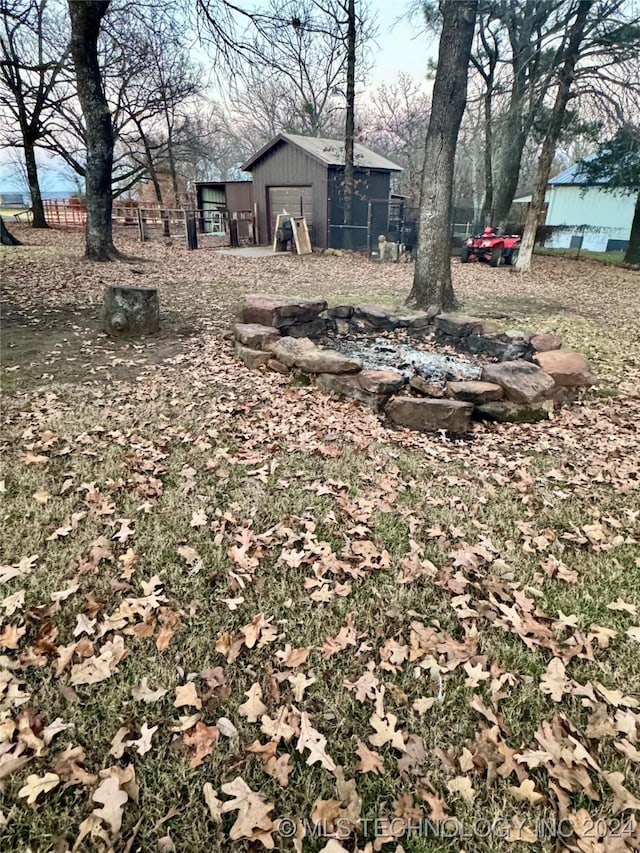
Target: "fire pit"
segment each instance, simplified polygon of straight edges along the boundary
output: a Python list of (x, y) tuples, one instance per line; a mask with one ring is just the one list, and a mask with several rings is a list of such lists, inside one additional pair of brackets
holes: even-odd
[(395, 314), (384, 307), (341, 305), (329, 308), (325, 301), (256, 294), (246, 298), (242, 311), (242, 322), (234, 326), (236, 354), (248, 367), (272, 370), (285, 374), (295, 370), (309, 375), (322, 390), (358, 400), (388, 417), (395, 424), (421, 430), (442, 429), (456, 434), (470, 430), (471, 418), (502, 421), (533, 421), (549, 418), (555, 406), (576, 398), (579, 388), (593, 385), (596, 380), (583, 354), (563, 348), (561, 340), (554, 334), (516, 331), (501, 332), (493, 321), (461, 314), (441, 314), (422, 312), (405, 315)]

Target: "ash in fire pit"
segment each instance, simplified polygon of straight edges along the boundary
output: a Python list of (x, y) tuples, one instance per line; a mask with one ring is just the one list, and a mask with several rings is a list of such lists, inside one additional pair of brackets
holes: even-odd
[(468, 361), (458, 356), (422, 350), (391, 339), (348, 335), (331, 339), (327, 344), (333, 349), (346, 356), (361, 360), (364, 369), (396, 371), (408, 380), (416, 374), (433, 383), (443, 385), (448, 381), (479, 380), (482, 372), (482, 365)]

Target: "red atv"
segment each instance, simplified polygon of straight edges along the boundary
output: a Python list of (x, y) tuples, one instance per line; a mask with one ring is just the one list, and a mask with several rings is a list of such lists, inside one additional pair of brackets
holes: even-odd
[(498, 267), (503, 263), (507, 265), (515, 265), (518, 256), (521, 237), (517, 235), (496, 235), (491, 227), (486, 227), (481, 235), (470, 238), (462, 248), (461, 257), (461, 263), (467, 263), (472, 260), (486, 261), (493, 267)]

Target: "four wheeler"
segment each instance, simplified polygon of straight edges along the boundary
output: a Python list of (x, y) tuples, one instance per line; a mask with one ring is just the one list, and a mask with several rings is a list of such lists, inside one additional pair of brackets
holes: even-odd
[(470, 238), (462, 248), (461, 257), (461, 262), (466, 263), (472, 260), (486, 261), (493, 267), (498, 267), (503, 263), (507, 265), (515, 265), (518, 256), (521, 237), (517, 235), (497, 235), (491, 227), (486, 227), (481, 235)]

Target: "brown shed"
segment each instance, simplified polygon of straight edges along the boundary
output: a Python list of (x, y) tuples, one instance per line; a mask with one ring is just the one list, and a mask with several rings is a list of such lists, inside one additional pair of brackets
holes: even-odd
[[(344, 142), (340, 140), (281, 133), (264, 146), (240, 168), (252, 173), (254, 192), (253, 197), (258, 206), (259, 242), (270, 242), (273, 238), (276, 216), (285, 209), (289, 214), (306, 216), (313, 247), (325, 248), (329, 246), (340, 248), (344, 245), (343, 206)], [(353, 230), (360, 239), (351, 243), (353, 247), (366, 244), (369, 201), (389, 199), (391, 173), (401, 171), (401, 167), (360, 144), (355, 142), (354, 159), (355, 189), (353, 203)]]

